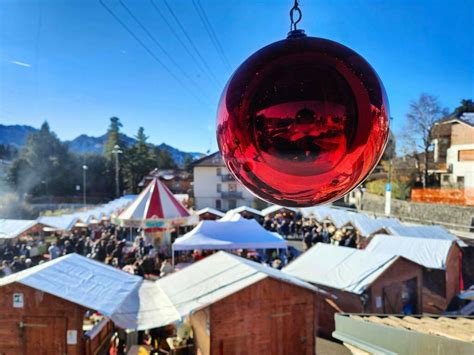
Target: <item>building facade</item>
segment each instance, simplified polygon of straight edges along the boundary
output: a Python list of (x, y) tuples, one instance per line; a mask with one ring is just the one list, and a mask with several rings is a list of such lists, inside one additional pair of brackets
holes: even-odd
[(193, 186), (194, 208), (198, 210), (209, 207), (222, 211), (226, 211), (237, 207), (244, 206), (254, 207), (256, 198), (231, 176), (219, 152), (216, 152), (197, 161), (193, 165), (193, 173), (194, 177)]
[(433, 128), (434, 157), (434, 161), (437, 165), (437, 170), (440, 174), (440, 183), (441, 187), (449, 187), (461, 189), (474, 189), (474, 113), (465, 113), (457, 117), (451, 116), (435, 124)]

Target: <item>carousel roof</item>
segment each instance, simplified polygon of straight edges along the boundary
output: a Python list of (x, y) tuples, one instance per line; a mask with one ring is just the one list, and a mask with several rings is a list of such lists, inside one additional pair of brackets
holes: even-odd
[(163, 219), (170, 219), (190, 216), (190, 215), (186, 208), (175, 198), (170, 190), (158, 179), (154, 178), (144, 190), (140, 194), (131, 205), (120, 214), (118, 218), (122, 220), (132, 220)]

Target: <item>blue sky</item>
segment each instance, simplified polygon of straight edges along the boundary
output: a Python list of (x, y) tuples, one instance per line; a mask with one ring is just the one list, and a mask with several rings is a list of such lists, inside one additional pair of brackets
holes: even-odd
[[(191, 0), (166, 0), (187, 32), (215, 79), (206, 71), (177, 25), (163, 0), (153, 0), (197, 60), (191, 58), (152, 5), (150, 0), (123, 0), (172, 58), (172, 62), (133, 20), (118, 0), (103, 0), (171, 71), (175, 78), (147, 53), (96, 0), (1, 0), (0, 5), (0, 124), (26, 124), (38, 127), (46, 119), (61, 139), (71, 139), (82, 133), (98, 136), (106, 131), (111, 116), (120, 116), (125, 133), (133, 136), (142, 125), (153, 143), (165, 142), (181, 149), (203, 152), (216, 149), (214, 128), (216, 107), (225, 82), (242, 61), (261, 47), (285, 37), (289, 27), (288, 13), (292, 0), (200, 0), (201, 4), (215, 31), (231, 67), (226, 66), (213, 45)], [(437, 95), (444, 106), (453, 109), (461, 99), (474, 97), (474, 4), (472, 0), (445, 1), (397, 0), (390, 1), (370, 0), (338, 0), (332, 1), (300, 0), (303, 16), (301, 26), (309, 35), (332, 39), (350, 47), (365, 57), (377, 71), (387, 89), (395, 133), (402, 129), (409, 102), (423, 92)]]

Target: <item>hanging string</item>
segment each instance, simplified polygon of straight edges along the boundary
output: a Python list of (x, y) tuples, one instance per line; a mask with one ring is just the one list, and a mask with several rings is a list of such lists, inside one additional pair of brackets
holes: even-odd
[[(294, 5), (291, 9), (289, 15), (290, 13), (290, 18), (291, 22), (290, 27), (290, 32), (292, 31), (296, 31), (297, 29), (297, 24), (301, 21), (302, 17), (302, 13), (300, 7), (299, 9), (299, 4), (298, 0), (296, 0), (294, 1)], [(296, 12), (297, 17), (295, 21), (295, 14)]]

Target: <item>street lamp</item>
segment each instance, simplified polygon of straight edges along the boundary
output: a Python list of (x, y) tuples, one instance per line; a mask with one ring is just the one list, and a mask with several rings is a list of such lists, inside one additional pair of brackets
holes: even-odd
[(119, 163), (119, 154), (121, 154), (124, 152), (120, 149), (119, 145), (115, 145), (112, 151), (112, 152), (115, 156), (115, 175), (116, 193), (116, 197), (119, 197), (120, 195), (119, 176), (119, 168), (120, 170)]
[(86, 175), (88, 168), (87, 164), (82, 166), (83, 172), (83, 204), (85, 209), (86, 207), (87, 202), (86, 197)]

